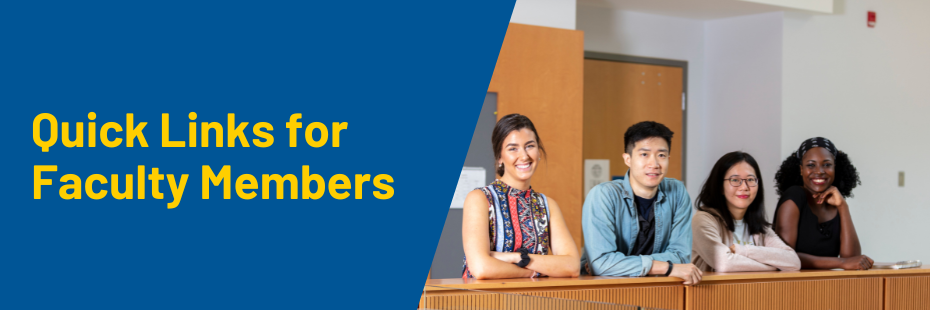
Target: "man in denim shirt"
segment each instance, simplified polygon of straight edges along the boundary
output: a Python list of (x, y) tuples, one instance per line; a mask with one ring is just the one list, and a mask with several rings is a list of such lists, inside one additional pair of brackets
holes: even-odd
[(626, 165), (630, 168), (624, 178), (596, 185), (587, 195), (583, 208), (582, 226), (584, 235), (584, 251), (581, 261), (583, 274), (602, 276), (633, 276), (662, 275), (682, 278), (685, 284), (697, 284), (701, 278), (701, 271), (690, 262), (692, 240), (691, 231), (692, 210), (689, 196), (682, 182), (664, 177), (668, 170), (672, 132), (665, 126), (659, 123), (648, 121), (632, 125), (624, 135), (625, 152), (623, 156)]

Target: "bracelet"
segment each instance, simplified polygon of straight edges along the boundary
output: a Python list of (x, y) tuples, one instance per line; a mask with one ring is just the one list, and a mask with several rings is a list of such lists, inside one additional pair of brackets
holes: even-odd
[(668, 269), (664, 276), (668, 277), (671, 273), (673, 268), (673, 263), (671, 261), (667, 261), (669, 265), (668, 264)]
[(516, 250), (520, 253), (521, 257), (521, 261), (515, 264), (516, 265), (521, 268), (525, 268), (529, 263), (530, 262), (530, 258), (528, 255), (528, 250), (524, 248), (520, 248), (519, 250)]

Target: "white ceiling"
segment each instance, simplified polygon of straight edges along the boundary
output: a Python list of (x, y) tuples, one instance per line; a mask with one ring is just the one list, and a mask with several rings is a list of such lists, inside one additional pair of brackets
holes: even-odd
[(590, 7), (598, 7), (676, 17), (699, 20), (708, 20), (746, 15), (780, 11), (786, 8), (737, 0), (577, 0), (577, 4)]

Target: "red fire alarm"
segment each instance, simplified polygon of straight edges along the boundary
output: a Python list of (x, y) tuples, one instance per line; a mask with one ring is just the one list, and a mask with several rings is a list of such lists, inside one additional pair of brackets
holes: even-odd
[(875, 27), (876, 21), (876, 13), (873, 11), (868, 11), (868, 18), (867, 23), (868, 27), (873, 28)]

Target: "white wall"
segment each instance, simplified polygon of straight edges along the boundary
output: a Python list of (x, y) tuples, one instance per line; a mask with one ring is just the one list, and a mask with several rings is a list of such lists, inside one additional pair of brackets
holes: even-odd
[[(773, 180), (781, 161), (781, 134), (782, 26), (783, 12), (775, 12), (713, 20), (704, 22), (704, 83), (705, 87), (704, 122), (706, 139), (702, 147), (705, 159), (696, 169), (703, 172), (701, 183), (705, 180), (716, 160), (726, 153), (741, 150), (752, 155), (759, 164), (764, 185), (765, 203), (769, 220), (773, 218), (775, 206), (778, 200)], [(689, 187), (702, 186), (690, 182)]]
[(592, 51), (627, 55), (688, 61), (687, 158), (686, 177), (688, 181), (688, 189), (691, 196), (695, 197), (700, 190), (701, 177), (707, 175), (701, 167), (705, 161), (703, 147), (705, 142), (704, 125), (704, 84), (703, 79), (704, 67), (703, 25), (702, 21), (593, 7), (578, 6), (578, 29), (585, 31), (585, 51)]
[[(930, 197), (925, 193), (930, 186), (930, 165), (926, 158), (930, 151), (926, 125), (930, 110), (927, 88), (930, 83), (930, 42), (926, 31), (930, 30), (930, 2), (898, 0), (845, 0), (843, 12), (827, 16), (786, 13), (784, 20), (782, 131), (782, 158), (795, 150), (803, 139), (815, 136), (824, 136), (834, 141), (839, 149), (847, 152), (859, 171), (862, 185), (853, 191), (855, 198), (848, 200), (864, 253), (879, 261), (914, 259), (930, 260), (930, 243), (925, 239), (927, 222), (930, 217)], [(877, 12), (877, 24), (875, 28), (866, 27), (866, 13), (869, 9)], [(897, 171), (906, 171), (906, 187), (897, 187)]]
[(515, 23), (576, 30), (576, 0), (517, 0), (512, 15), (510, 22)]
[(743, 1), (759, 3), (770, 5), (816, 12), (825, 13), (833, 13), (834, 9), (834, 0), (741, 0)]

